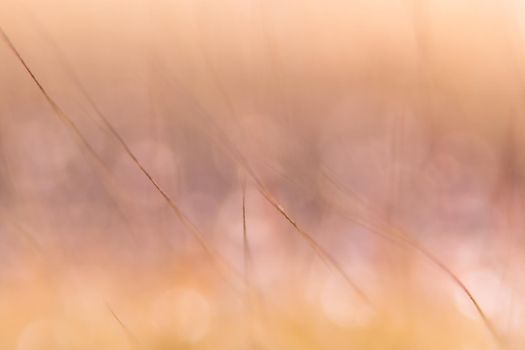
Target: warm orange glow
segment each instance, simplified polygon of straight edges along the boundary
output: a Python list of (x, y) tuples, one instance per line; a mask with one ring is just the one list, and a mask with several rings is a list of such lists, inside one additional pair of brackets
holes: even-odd
[(344, 1), (338, 0), (4, 0), (0, 2), (0, 276), (0, 349), (33, 350), (88, 349), (190, 349), (522, 349), (525, 345), (525, 276), (523, 176), (525, 69), (525, 5), (519, 1), (397, 0)]

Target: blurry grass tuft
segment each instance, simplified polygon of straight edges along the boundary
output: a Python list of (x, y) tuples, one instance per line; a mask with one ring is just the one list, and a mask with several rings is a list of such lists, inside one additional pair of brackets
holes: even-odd
[[(225, 55), (204, 42), (205, 30), (210, 24), (194, 3), (186, 3), (191, 15), (179, 20), (197, 31), (196, 40), (183, 47), (205, 63), (201, 71), (194, 66), (179, 75), (169, 69), (184, 58), (145, 53), (152, 74), (160, 74), (158, 97), (149, 85), (150, 111), (155, 114), (157, 133), (166, 134), (168, 141), (152, 140), (154, 145), (166, 143), (165, 159), (177, 156), (176, 171), (184, 173), (177, 195), (162, 176), (174, 177), (172, 170), (158, 173), (124, 129), (113, 123), (120, 115), (112, 108), (101, 108), (52, 36), (33, 18), (40, 36), (46, 39), (62, 70), (96, 117), (84, 122), (58, 100), (0, 25), (0, 36), (56, 115), (88, 155), (100, 183), (112, 203), (110, 217), (117, 216), (133, 235), (134, 251), (130, 252), (120, 240), (121, 227), (111, 221), (88, 223), (102, 208), (80, 214), (88, 227), (105, 235), (103, 240), (92, 243), (86, 228), (75, 226), (60, 227), (62, 216), (98, 206), (97, 195), (74, 185), (70, 187), (89, 204), (67, 203), (68, 212), (50, 214), (62, 199), (76, 201), (66, 195), (54, 199), (52, 191), (43, 191), (39, 203), (27, 194), (10, 212), (49, 218), (51, 235), (65, 230), (63, 237), (80, 242), (72, 257), (93, 250), (91, 260), (75, 259), (75, 267), (54, 262), (39, 237), (46, 228), (19, 225), (19, 218), (1, 217), (9, 229), (14, 228), (46, 262), (43, 275), (41, 259), (29, 260), (14, 248), (5, 270), (13, 274), (14, 285), (0, 290), (0, 308), (8, 311), (0, 320), (0, 347), (11, 348), (16, 342), (17, 350), (77, 348), (123, 349), (259, 349), (296, 348), (429, 349), (511, 349), (509, 338), (523, 339), (500, 319), (504, 304), (517, 309), (504, 316), (511, 325), (522, 311), (518, 299), (519, 288), (501, 281), (494, 308), (486, 304), (486, 294), (496, 289), (488, 282), (486, 293), (469, 280), (473, 262), (485, 253), (477, 245), (483, 239), (462, 234), (494, 229), (483, 196), (475, 196), (491, 187), (491, 178), (475, 171), (490, 168), (486, 154), (462, 164), (461, 148), (437, 152), (434, 144), (427, 150), (409, 150), (410, 127), (404, 114), (398, 118), (397, 104), (404, 99), (381, 85), (388, 74), (388, 64), (355, 80), (354, 104), (338, 120), (328, 111), (339, 97), (332, 85), (346, 84), (344, 76), (337, 76), (337, 84), (325, 81), (324, 71), (317, 67), (303, 77), (293, 75), (305, 69), (291, 58), (304, 47), (294, 41), (281, 56), (277, 35), (272, 38), (272, 28), (290, 9), (286, 3), (274, 19), (262, 3), (247, 4), (248, 19), (257, 16), (253, 32), (262, 37), (253, 46), (240, 48), (240, 56), (262, 61), (276, 88), (274, 97), (266, 81), (258, 91), (236, 91), (244, 77), (236, 70), (232, 85), (221, 77)], [(416, 78), (417, 98), (409, 97), (416, 115), (439, 104), (429, 96), (443, 89), (431, 61), (429, 14), (419, 1), (408, 2), (417, 61)], [(513, 129), (507, 143), (503, 174), (495, 181), (499, 197), (510, 186), (511, 198), (505, 205), (506, 229), (518, 232), (520, 221), (510, 215), (519, 210), (519, 160), (515, 152), (519, 145)], [(120, 155), (128, 161), (166, 207), (143, 205), (137, 195), (133, 204), (123, 201), (125, 175), (119, 178), (112, 167)], [(494, 278), (496, 251), (513, 251), (505, 263), (505, 273), (522, 261), (517, 248), (491, 236), (496, 247), (486, 254), (485, 275)], [(445, 287), (447, 278), (476, 312), (474, 321)], [(381, 154), (378, 174), (365, 166), (377, 146), (388, 149)], [(411, 256), (414, 252), (442, 272), (440, 276), (420, 276), (426, 267)], [(341, 144), (350, 146), (339, 153), (334, 135), (344, 127), (343, 138), (367, 140)], [(465, 254), (459, 247), (449, 254), (443, 249), (452, 242), (475, 245)], [(428, 167), (437, 173), (419, 180), (408, 172)], [(197, 254), (178, 232), (188, 232), (200, 250)], [(109, 258), (98, 261), (110, 239), (117, 240), (116, 248), (108, 245)], [(86, 130), (93, 123), (103, 134), (100, 141)], [(113, 255), (119, 249), (132, 257), (123, 264)], [(387, 114), (389, 129), (383, 134), (379, 113)], [(215, 33), (220, 40), (221, 33), (239, 25), (233, 20)], [(147, 132), (137, 127), (135, 138), (147, 138)], [(403, 181), (413, 181), (415, 187), (404, 192)], [(233, 67), (255, 79), (248, 67)], [(136, 125), (147, 125), (150, 115), (145, 115)], [(19, 161), (15, 152), (5, 165)], [(284, 116), (285, 122), (274, 122), (274, 115)], [(346, 119), (356, 123), (356, 131), (348, 127)], [(358, 147), (370, 148), (372, 153), (359, 153)], [(381, 147), (366, 139), (381, 138)], [(239, 216), (239, 183), (243, 210)], [(368, 63), (353, 61), (352, 65), (369, 67)], [(73, 169), (75, 159), (61, 169)], [(519, 121), (512, 119), (512, 128), (519, 129)], [(164, 230), (174, 234), (160, 238)], [(116, 335), (111, 323), (122, 331)], [(166, 101), (153, 101), (162, 94)], [(407, 207), (412, 220), (405, 219)], [(332, 67), (320, 65), (328, 73)], [(481, 149), (490, 143), (482, 140)], [(16, 175), (8, 179), (16, 184)], [(18, 259), (29, 263), (12, 263)]]

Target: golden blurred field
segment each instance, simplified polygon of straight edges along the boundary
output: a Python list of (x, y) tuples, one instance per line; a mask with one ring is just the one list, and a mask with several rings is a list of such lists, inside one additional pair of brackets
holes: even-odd
[(451, 0), (76, 0), (1, 0), (0, 15), (0, 350), (255, 349), (472, 350), (525, 348), (524, 152), (525, 103), (525, 2), (518, 0), (455, 1)]

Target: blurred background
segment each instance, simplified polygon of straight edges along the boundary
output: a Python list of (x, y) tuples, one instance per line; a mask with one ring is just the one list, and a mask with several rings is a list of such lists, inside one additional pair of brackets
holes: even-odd
[[(523, 349), (525, 313), (524, 188), (525, 1), (517, 0), (454, 1), (450, 0), (93, 0), (1, 0), (0, 26), (8, 37), (0, 45), (0, 348), (22, 350), (99, 349), (426, 349)], [(32, 78), (14, 51), (18, 53), (38, 83)]]

